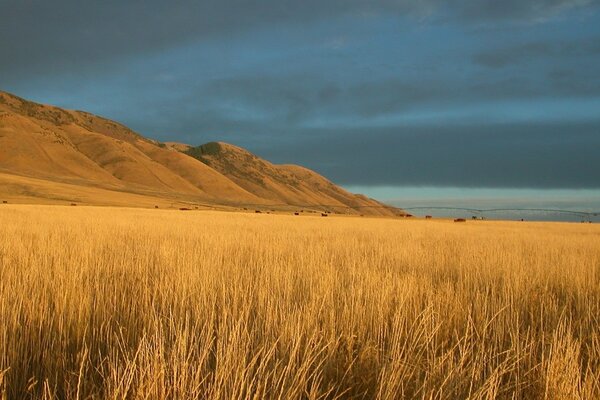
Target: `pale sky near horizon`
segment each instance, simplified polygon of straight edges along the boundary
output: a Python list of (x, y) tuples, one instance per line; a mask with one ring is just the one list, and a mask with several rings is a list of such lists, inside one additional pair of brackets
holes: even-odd
[[(349, 186), (345, 188), (356, 193), (366, 193), (370, 196), (381, 200), (387, 203), (401, 207), (418, 216), (429, 215), (444, 217), (462, 217), (481, 216), (491, 219), (511, 219), (581, 221), (582, 220), (600, 222), (600, 189), (533, 189), (441, 187), (379, 186)], [(473, 211), (468, 209), (481, 210), (485, 211)]]
[[(232, 142), (274, 162), (302, 164), (344, 186), (399, 205), (417, 202), (466, 201), (514, 204), (546, 204), (557, 195), (566, 207), (600, 207), (600, 0), (460, 0), (449, 2), (438, 0), (352, 0), (308, 1), (265, 0), (145, 1), (3, 0), (0, 15), (0, 88), (30, 100), (89, 111), (118, 121), (151, 138), (199, 144), (214, 140)], [(457, 200), (453, 188), (462, 188)]]

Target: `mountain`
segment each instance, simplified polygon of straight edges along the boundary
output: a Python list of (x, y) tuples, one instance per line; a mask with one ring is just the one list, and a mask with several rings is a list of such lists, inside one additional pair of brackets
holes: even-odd
[(187, 205), (289, 210), (298, 209), (379, 215), (397, 215), (403, 212), (363, 196), (349, 193), (313, 171), (296, 165), (275, 165), (237, 146), (220, 142), (207, 143), (197, 147), (179, 143), (162, 143), (144, 137), (121, 124), (83, 111), (74, 111), (28, 101), (4, 92), (0, 92), (0, 197), (20, 201), (49, 202), (67, 202), (114, 205), (177, 207)]

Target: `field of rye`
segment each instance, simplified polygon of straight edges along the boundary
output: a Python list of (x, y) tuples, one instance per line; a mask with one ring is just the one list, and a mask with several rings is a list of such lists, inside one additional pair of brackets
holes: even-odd
[(586, 224), (469, 221), (460, 225), (449, 221), (293, 216), (256, 214), (79, 207), (0, 205), (0, 398), (7, 399), (413, 399), (600, 399), (600, 225)]

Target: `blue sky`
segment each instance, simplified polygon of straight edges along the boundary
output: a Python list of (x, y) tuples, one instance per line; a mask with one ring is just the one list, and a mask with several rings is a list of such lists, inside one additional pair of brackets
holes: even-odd
[(523, 192), (533, 200), (560, 191), (562, 199), (570, 192), (574, 206), (600, 208), (600, 2), (595, 0), (421, 1), (384, 0), (276, 1), (107, 1), (95, 4), (76, 0), (3, 2), (0, 22), (0, 89), (37, 101), (90, 111), (120, 121), (152, 139), (200, 144), (212, 140), (231, 141), (275, 162), (303, 164), (347, 187), (402, 205), (421, 187), (421, 194), (437, 201), (451, 195), (456, 187), (496, 195), (500, 202), (517, 204)]

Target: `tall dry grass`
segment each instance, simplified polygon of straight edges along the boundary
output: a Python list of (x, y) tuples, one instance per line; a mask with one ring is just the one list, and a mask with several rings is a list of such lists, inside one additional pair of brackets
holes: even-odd
[(591, 399), (600, 398), (600, 231), (597, 225), (539, 223), (414, 221), (352, 218), (323, 218), (223, 213), (67, 207), (4, 206), (0, 210), (0, 397), (7, 399), (32, 398), (57, 399), (315, 399), (352, 398), (399, 399)]

